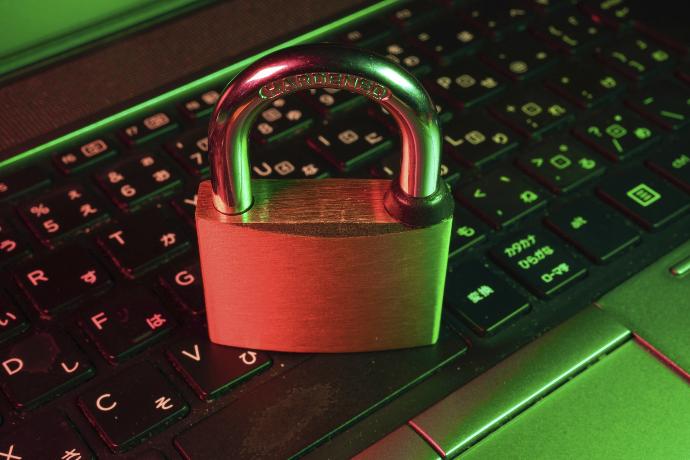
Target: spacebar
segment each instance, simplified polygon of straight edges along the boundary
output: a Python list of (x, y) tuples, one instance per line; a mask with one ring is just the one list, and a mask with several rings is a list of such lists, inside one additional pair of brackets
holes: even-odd
[(186, 458), (199, 459), (231, 458), (236, 459), (287, 458), (305, 451), (346, 427), (461, 354), (466, 350), (465, 342), (452, 331), (442, 330), (440, 340), (433, 346), (396, 351), (350, 354), (318, 355), (247, 394), (243, 398), (193, 426), (175, 438), (175, 445)]

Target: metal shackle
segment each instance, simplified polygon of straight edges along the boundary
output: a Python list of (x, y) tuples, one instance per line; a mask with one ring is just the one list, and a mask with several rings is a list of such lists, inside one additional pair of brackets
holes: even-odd
[(394, 117), (400, 131), (402, 155), (400, 173), (397, 183), (393, 185), (402, 201), (428, 200), (432, 196), (446, 194), (445, 186), (439, 177), (441, 154), (441, 137), (437, 112), (427, 92), (417, 79), (399, 66), (381, 56), (358, 49), (335, 44), (318, 44), (297, 46), (276, 52), (260, 59), (238, 74), (225, 89), (214, 110), (209, 127), (209, 153), (214, 207), (223, 214), (241, 214), (253, 206), (248, 149), (249, 130), (260, 111), (273, 100), (297, 91), (315, 88), (329, 88), (346, 90), (363, 95), (380, 104)]

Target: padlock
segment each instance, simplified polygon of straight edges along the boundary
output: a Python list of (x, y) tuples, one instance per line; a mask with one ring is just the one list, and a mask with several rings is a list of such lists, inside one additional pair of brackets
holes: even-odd
[[(427, 92), (411, 74), (381, 56), (350, 47), (324, 44), (293, 47), (263, 57), (237, 75), (224, 91), (212, 115), (209, 130), (209, 159), (212, 179), (199, 185), (196, 219), (209, 337), (213, 343), (244, 348), (294, 352), (355, 352), (412, 347), (435, 343), (438, 337), (454, 202), (446, 184), (439, 178), (441, 137), (436, 110)], [(258, 113), (270, 102), (291, 93), (312, 88), (332, 88), (356, 92), (383, 106), (397, 123), (401, 136), (401, 172), (395, 180), (357, 179), (251, 180), (248, 153), (248, 132)]]

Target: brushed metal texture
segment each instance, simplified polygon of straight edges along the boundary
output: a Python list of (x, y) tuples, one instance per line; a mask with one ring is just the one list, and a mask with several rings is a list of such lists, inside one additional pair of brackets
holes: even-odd
[(203, 182), (199, 189), (196, 219), (210, 339), (216, 343), (240, 347), (295, 352), (353, 352), (412, 347), (436, 343), (438, 335), (452, 217), (426, 228), (409, 228), (391, 218), (383, 208), (383, 197), (390, 184), (388, 180), (325, 179), (318, 181), (254, 181), (254, 205), (245, 214), (225, 215), (213, 208), (211, 182)]

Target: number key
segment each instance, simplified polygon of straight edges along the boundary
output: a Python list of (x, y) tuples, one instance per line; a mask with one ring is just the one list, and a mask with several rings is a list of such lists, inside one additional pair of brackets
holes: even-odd
[(435, 71), (427, 81), (427, 87), (432, 91), (448, 100), (452, 106), (459, 109), (470, 108), (482, 103), (504, 91), (507, 86), (506, 81), (494, 71), (475, 60), (469, 60), (457, 64), (453, 66)]
[(164, 146), (178, 162), (187, 170), (196, 176), (203, 177), (207, 175), (209, 170), (208, 155), (208, 140), (206, 127), (182, 134)]
[(157, 112), (146, 117), (141, 121), (127, 126), (118, 131), (118, 136), (129, 146), (139, 145), (159, 137), (173, 130), (177, 129), (177, 123), (173, 120), (171, 116), (164, 112)]
[(574, 115), (571, 107), (563, 102), (556, 96), (546, 91), (538, 85), (516, 93), (512, 93), (491, 108), (492, 113), (498, 118), (527, 137), (538, 139), (548, 132), (558, 128), (572, 120)]

